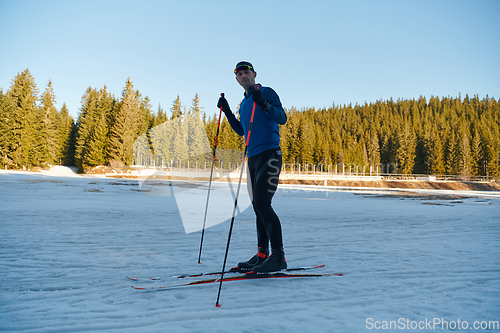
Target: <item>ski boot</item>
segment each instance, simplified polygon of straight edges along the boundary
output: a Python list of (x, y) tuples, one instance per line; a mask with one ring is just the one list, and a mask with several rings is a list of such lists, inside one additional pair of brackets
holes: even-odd
[(263, 273), (276, 272), (287, 268), (287, 263), (285, 258), (284, 249), (273, 249), (271, 254), (262, 264), (254, 266), (252, 270), (255, 273)]
[(255, 255), (247, 261), (238, 263), (237, 269), (235, 266), (235, 269), (240, 272), (247, 272), (252, 271), (254, 267), (261, 264), (268, 258), (269, 252), (268, 248), (259, 247), (257, 254)]

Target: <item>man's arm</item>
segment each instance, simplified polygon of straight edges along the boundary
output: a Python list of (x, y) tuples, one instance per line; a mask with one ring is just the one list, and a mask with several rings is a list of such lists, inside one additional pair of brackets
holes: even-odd
[(234, 114), (232, 114), (232, 115), (228, 120), (229, 123), (233, 129), (239, 136), (243, 136), (244, 135), (244, 131), (240, 121), (238, 120)]
[(228, 103), (223, 94), (222, 93), (217, 105), (218, 108), (222, 108), (222, 110), (226, 116), (227, 119), (233, 129), (238, 135), (242, 136), (244, 135), (244, 131), (240, 122), (235, 116), (232, 111), (231, 111)]
[(286, 114), (281, 104), (279, 97), (275, 91), (271, 88), (267, 87), (263, 92), (263, 95), (265, 99), (271, 106), (267, 112), (266, 110), (266, 114), (278, 124), (281, 125), (285, 124), (287, 120)]

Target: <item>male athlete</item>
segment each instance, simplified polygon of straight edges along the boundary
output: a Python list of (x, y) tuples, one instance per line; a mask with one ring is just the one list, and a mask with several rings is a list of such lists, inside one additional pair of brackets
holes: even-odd
[[(255, 111), (247, 150), (249, 185), (249, 191), (256, 217), (257, 239), (258, 253), (247, 261), (238, 263), (239, 271), (252, 271), (256, 273), (273, 272), (287, 268), (283, 246), (281, 223), (271, 204), (272, 199), (277, 189), (280, 171), (282, 166), (282, 157), (280, 147), (279, 126), (286, 123), (287, 117), (277, 94), (273, 89), (255, 83), (256, 73), (252, 64), (243, 60), (237, 64), (234, 71), (237, 82), (244, 88), (244, 96), (239, 109), (239, 119), (237, 119), (231, 110), (226, 99), (222, 96), (219, 100), (217, 106), (221, 107), (234, 131), (241, 136), (247, 136), (253, 107), (255, 102)], [(271, 252), (268, 250), (271, 245)]]

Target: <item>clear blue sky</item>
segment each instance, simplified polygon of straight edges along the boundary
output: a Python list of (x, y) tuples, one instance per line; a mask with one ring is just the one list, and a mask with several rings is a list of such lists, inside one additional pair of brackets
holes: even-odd
[(220, 93), (224, 91), (234, 111), (242, 97), (242, 89), (234, 79), (233, 68), (240, 59), (252, 62), (258, 74), (257, 81), (276, 90), (286, 108), (321, 107), (401, 98), (406, 99), (435, 96), (479, 95), (500, 98), (500, 1), (447, 1), (443, 0), (421, 1), (217, 1), (107, 1), (54, 1), (0, 0), (0, 86), (6, 91), (17, 73), (29, 68), (41, 93), (52, 79), (58, 110), (65, 101), (76, 119), (82, 95), (89, 86), (99, 89), (106, 85), (109, 91), (119, 98), (128, 76), (139, 91), (150, 98), (155, 112), (160, 102), (164, 110), (169, 110), (176, 96), (180, 94), (181, 102), (189, 107), (197, 92), (204, 111), (211, 116), (217, 112), (216, 104)]

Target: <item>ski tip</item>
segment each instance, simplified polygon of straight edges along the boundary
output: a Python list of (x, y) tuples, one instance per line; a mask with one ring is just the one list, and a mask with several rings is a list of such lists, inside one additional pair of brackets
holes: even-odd
[(311, 266), (314, 268), (321, 268), (326, 266), (324, 265), (319, 265), (315, 266)]
[(142, 287), (130, 286), (133, 288), (139, 290), (144, 290), (147, 288)]
[(136, 281), (140, 279), (136, 278), (135, 278), (127, 276), (125, 277), (128, 278), (128, 279)]

